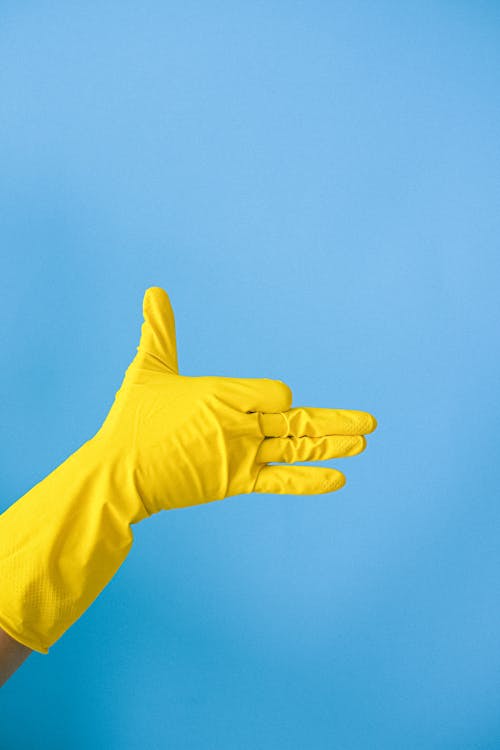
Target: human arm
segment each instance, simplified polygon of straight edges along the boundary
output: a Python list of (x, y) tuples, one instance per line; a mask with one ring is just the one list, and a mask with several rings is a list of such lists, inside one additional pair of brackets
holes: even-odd
[(4, 631), (0, 627), (0, 687), (5, 683), (27, 658), (31, 654), (31, 650), (11, 637)]

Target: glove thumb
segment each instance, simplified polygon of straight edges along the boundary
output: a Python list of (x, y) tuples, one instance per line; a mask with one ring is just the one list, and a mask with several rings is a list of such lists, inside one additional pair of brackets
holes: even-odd
[(144, 321), (142, 325), (140, 342), (137, 348), (138, 353), (137, 358), (140, 364), (147, 358), (149, 368), (161, 370), (166, 369), (177, 374), (178, 370), (174, 313), (167, 292), (159, 287), (151, 287), (146, 290), (143, 300), (143, 311)]

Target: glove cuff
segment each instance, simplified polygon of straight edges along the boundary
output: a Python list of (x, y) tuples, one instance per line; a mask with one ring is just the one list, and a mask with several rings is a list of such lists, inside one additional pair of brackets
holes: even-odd
[(149, 515), (138, 494), (133, 470), (105, 451), (102, 440), (97, 436), (85, 443), (51, 473), (11, 506), (0, 517), (0, 626), (16, 640), (41, 653), (47, 653), (49, 648), (87, 608), (107, 584), (127, 556), (133, 541), (131, 526)]

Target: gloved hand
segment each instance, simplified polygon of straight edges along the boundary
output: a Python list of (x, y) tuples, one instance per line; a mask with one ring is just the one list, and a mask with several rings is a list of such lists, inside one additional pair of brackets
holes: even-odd
[(250, 492), (305, 494), (329, 492), (340, 488), (346, 480), (341, 472), (327, 467), (273, 466), (270, 462), (288, 463), (351, 456), (361, 452), (367, 444), (363, 435), (375, 430), (376, 420), (367, 412), (306, 407), (291, 408), (291, 390), (279, 380), (211, 377), (190, 377), (178, 375), (174, 315), (166, 292), (156, 287), (147, 290), (143, 304), (144, 319), (140, 343), (106, 420), (94, 436), (0, 516), (0, 627), (24, 645), (44, 653), (89, 606), (124, 561), (133, 541), (131, 525), (160, 510), (184, 507)]

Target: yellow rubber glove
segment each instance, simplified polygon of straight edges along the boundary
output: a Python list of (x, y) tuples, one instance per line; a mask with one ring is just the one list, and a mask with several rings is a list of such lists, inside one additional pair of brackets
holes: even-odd
[(186, 377), (178, 374), (174, 316), (166, 291), (153, 286), (144, 295), (142, 333), (139, 346), (106, 419), (96, 434), (0, 516), (0, 626), (16, 640), (43, 654), (91, 604), (125, 559), (133, 540), (131, 525), (160, 510), (184, 507), (250, 492), (301, 494), (323, 493), (339, 489), (346, 479), (339, 471), (327, 467), (275, 466), (268, 463), (306, 461), (356, 455), (367, 445), (363, 435), (376, 428), (376, 420), (367, 412), (316, 408), (291, 408), (292, 394), (284, 382), (265, 379), (239, 379), (216, 377)]

